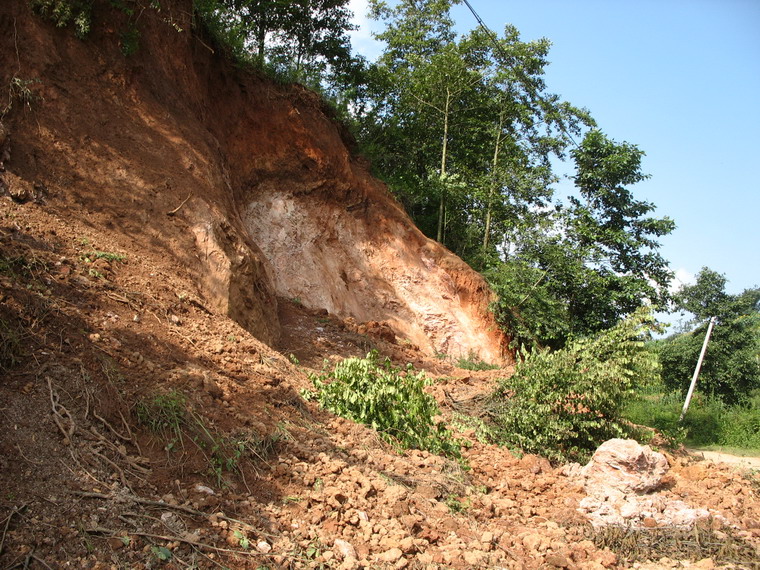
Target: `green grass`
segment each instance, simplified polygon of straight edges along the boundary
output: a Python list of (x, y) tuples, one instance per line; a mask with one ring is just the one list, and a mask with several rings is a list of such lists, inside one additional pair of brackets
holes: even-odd
[(714, 448), (731, 449), (733, 454), (739, 451), (746, 453), (760, 451), (760, 392), (755, 391), (744, 403), (730, 406), (715, 398), (696, 393), (682, 422), (679, 421), (684, 398), (678, 393), (651, 392), (642, 394), (627, 402), (622, 415), (633, 423), (657, 429), (671, 441), (702, 449)]
[(501, 366), (488, 363), (479, 359), (476, 355), (471, 354), (466, 358), (462, 357), (458, 359), (457, 365), (459, 368), (472, 371), (478, 371), (499, 369)]

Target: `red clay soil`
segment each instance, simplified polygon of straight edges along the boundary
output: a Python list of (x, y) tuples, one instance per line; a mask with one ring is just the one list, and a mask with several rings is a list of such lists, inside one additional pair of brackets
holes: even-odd
[[(33, 97), (25, 101), (10, 91), (12, 106), (2, 117), (0, 203), (0, 568), (614, 568), (633, 564), (594, 544), (595, 534), (577, 508), (584, 495), (581, 482), (540, 458), (481, 443), (463, 419), (511, 368), (472, 373), (453, 366), (460, 355), (502, 356), (503, 339), (491, 326), (486, 285), (450, 253), (424, 239), (350, 151), (317, 97), (301, 88), (276, 85), (229, 67), (190, 26), (189, 2), (162, 2), (161, 13), (147, 7), (140, 20), (141, 50), (129, 60), (120, 55), (119, 13), (96, 1), (93, 33), (85, 42), (32, 16), (23, 0), (0, 3), (0, 86), (28, 86)], [(426, 452), (393, 450), (369, 428), (333, 416), (300, 397), (311, 385), (307, 374), (328, 362), (372, 351), (428, 371), (444, 417), (470, 445), (464, 452), (467, 466)], [(737, 567), (753, 567), (750, 553), (760, 545), (760, 489), (753, 475), (685, 457), (669, 457), (672, 467), (664, 493), (695, 507), (710, 508), (729, 523), (717, 530), (747, 547)], [(297, 233), (281, 213), (304, 211), (304, 249), (290, 256), (264, 229), (261, 218), (277, 225), (283, 243), (297, 245)], [(708, 567), (729, 557), (675, 563), (652, 551), (658, 567)], [(253, 211), (268, 204), (272, 209), (255, 218)]]

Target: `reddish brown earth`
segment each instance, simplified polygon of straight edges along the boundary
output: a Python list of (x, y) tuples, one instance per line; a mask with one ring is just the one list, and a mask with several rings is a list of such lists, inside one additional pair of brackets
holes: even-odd
[[(350, 143), (316, 96), (298, 87), (276, 85), (231, 68), (191, 31), (187, 1), (142, 12), (140, 53), (126, 60), (118, 50), (119, 26), (97, 26), (84, 42), (33, 17), (21, 0), (0, 3), (0, 83), (13, 105), (2, 118), (0, 193), (0, 568), (501, 568), (601, 568), (627, 565), (609, 550), (595, 546), (589, 524), (576, 509), (584, 495), (582, 483), (542, 459), (479, 443), (471, 429), (459, 434), (472, 444), (464, 453), (469, 468), (422, 451), (395, 452), (369, 429), (326, 413), (299, 395), (310, 383), (305, 373), (337, 359), (376, 349), (401, 364), (411, 362), (437, 379), (431, 389), (448, 420), (472, 406), (512, 369), (468, 373), (451, 365), (459, 356), (473, 354), (493, 363), (509, 356), (487, 310), (489, 295), (482, 280), (453, 255), (424, 238), (350, 150)], [(756, 549), (760, 539), (758, 479), (706, 461), (669, 456), (672, 467), (663, 494), (721, 514), (730, 526), (721, 529)], [(154, 430), (171, 408), (167, 402), (180, 402), (185, 414), (177, 430)], [(26, 85), (33, 96), (25, 103), (11, 86)], [(107, 3), (96, 2), (95, 18), (111, 15)], [(653, 554), (659, 567), (682, 567)], [(164, 407), (150, 406), (163, 396)]]

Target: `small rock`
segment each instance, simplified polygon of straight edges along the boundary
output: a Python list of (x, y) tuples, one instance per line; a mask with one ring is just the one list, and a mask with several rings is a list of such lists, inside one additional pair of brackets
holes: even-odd
[(482, 564), (485, 557), (485, 553), (475, 550), (468, 550), (463, 553), (463, 558), (466, 563), (472, 567), (476, 567)]
[(549, 565), (558, 568), (567, 568), (570, 564), (567, 558), (560, 554), (551, 554), (546, 557), (545, 562)]
[(335, 539), (334, 544), (334, 548), (338, 557), (345, 560), (350, 559), (356, 559), (357, 555), (356, 551), (352, 545), (348, 542), (342, 539)]
[(383, 553), (378, 556), (378, 560), (381, 562), (390, 563), (394, 563), (401, 559), (404, 553), (398, 548), (391, 548), (391, 549)]
[(112, 550), (118, 550), (126, 546), (125, 542), (119, 537), (112, 537), (107, 540), (108, 544)]
[(256, 547), (258, 551), (264, 554), (271, 552), (272, 548), (272, 547), (268, 542), (264, 540), (261, 540), (257, 542)]
[(529, 551), (537, 551), (540, 544), (541, 544), (542, 538), (539, 534), (529, 534), (524, 536), (522, 540), (523, 546)]

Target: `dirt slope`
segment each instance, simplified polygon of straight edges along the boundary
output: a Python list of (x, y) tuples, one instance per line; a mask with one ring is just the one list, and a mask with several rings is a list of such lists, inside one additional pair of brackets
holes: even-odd
[[(431, 357), (432, 351), (468, 352), (475, 343), (497, 352), (500, 345), (484, 315), (485, 286), (454, 257), (423, 238), (349, 153), (340, 134), (312, 94), (239, 74), (209, 52), (207, 39), (191, 36), (187, 3), (162, 2), (162, 12), (146, 10), (140, 18), (142, 50), (128, 61), (118, 52), (119, 26), (96, 28), (85, 43), (30, 16), (24, 1), (0, 1), (0, 86), (28, 87), (35, 96), (26, 106), (17, 96), (3, 122), (11, 137), (0, 141), (2, 192), (0, 199), (0, 568), (599, 568), (631, 565), (605, 547), (576, 509), (583, 495), (580, 482), (539, 458), (480, 443), (472, 429), (461, 428), (469, 471), (449, 460), (415, 450), (397, 454), (368, 429), (323, 412), (298, 394), (311, 385), (306, 374), (326, 360), (361, 355), (374, 348), (401, 363), (412, 362), (437, 379), (431, 389), (450, 422), (490, 390), (510, 369), (473, 373), (454, 368), (451, 360)], [(715, 511), (729, 526), (700, 534), (692, 565), (708, 569), (714, 561), (753, 568), (760, 532), (757, 478), (702, 461), (671, 457), (671, 478), (663, 495)], [(688, 557), (666, 543), (649, 554), (659, 567), (684, 567), (663, 557)], [(96, 16), (106, 14), (108, 3), (96, 3)]]
[[(386, 322), (399, 337), (430, 354), (473, 355), (495, 363), (504, 358), (504, 340), (487, 311), (490, 295), (483, 280), (452, 254), (421, 235), (383, 187), (349, 151), (343, 134), (316, 95), (299, 87), (281, 86), (236, 70), (192, 32), (189, 1), (168, 2), (160, 12), (147, 7), (140, 14), (140, 51), (127, 59), (119, 52), (122, 14), (96, 2), (94, 33), (84, 42), (31, 16), (24, 0), (13, 0), (0, 7), (2, 52), (0, 85), (8, 86), (20, 81), (32, 96), (26, 107), (18, 98), (3, 121), (12, 138), (8, 169), (20, 178), (17, 184), (44, 187), (50, 207), (131, 238), (135, 247), (151, 249), (173, 257), (195, 274), (200, 294), (214, 310), (228, 315), (265, 342), (275, 342), (279, 334), (275, 296), (299, 299), (305, 305), (360, 322)], [(96, 25), (107, 13), (114, 23), (108, 27)], [(177, 214), (166, 215), (182, 204)]]

